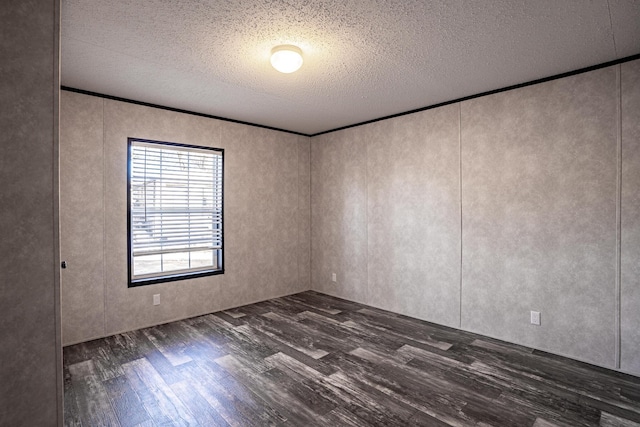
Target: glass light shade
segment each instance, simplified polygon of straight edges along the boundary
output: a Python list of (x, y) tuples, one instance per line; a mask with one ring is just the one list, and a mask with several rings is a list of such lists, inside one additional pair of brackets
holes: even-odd
[(302, 52), (298, 47), (290, 45), (281, 45), (283, 46), (278, 46), (272, 49), (272, 53), (270, 61), (272, 66), (278, 71), (284, 73), (291, 73), (297, 71), (303, 63)]

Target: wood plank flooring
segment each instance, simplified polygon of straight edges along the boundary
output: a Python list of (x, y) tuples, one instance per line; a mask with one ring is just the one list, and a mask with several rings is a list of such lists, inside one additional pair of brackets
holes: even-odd
[(398, 315), (310, 291), (303, 293), (79, 344), (64, 348), (65, 426), (352, 426), (640, 426), (640, 379), (545, 353)]

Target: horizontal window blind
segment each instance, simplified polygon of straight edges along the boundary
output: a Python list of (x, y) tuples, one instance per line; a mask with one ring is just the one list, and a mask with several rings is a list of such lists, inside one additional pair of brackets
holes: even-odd
[(131, 279), (155, 277), (171, 274), (207, 271), (221, 268), (222, 246), (223, 154), (220, 150), (174, 145), (130, 139), (130, 174), (129, 179), (130, 217)]

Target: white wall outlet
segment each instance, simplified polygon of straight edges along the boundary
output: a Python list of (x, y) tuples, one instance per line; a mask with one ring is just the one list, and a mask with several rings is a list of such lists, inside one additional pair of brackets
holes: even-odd
[(530, 323), (534, 325), (541, 325), (541, 316), (540, 312), (536, 311), (531, 311), (530, 314)]
[(337, 282), (337, 277), (336, 273), (332, 273), (332, 274), (331, 278), (332, 282)]
[(160, 305), (160, 294), (154, 294), (153, 297), (153, 305)]

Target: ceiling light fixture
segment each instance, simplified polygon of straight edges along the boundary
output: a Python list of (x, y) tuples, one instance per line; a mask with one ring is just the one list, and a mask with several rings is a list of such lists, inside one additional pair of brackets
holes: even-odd
[(284, 73), (292, 73), (298, 70), (303, 63), (302, 52), (298, 47), (291, 45), (281, 45), (273, 48), (271, 52), (271, 57), (270, 61), (272, 66), (278, 71)]

